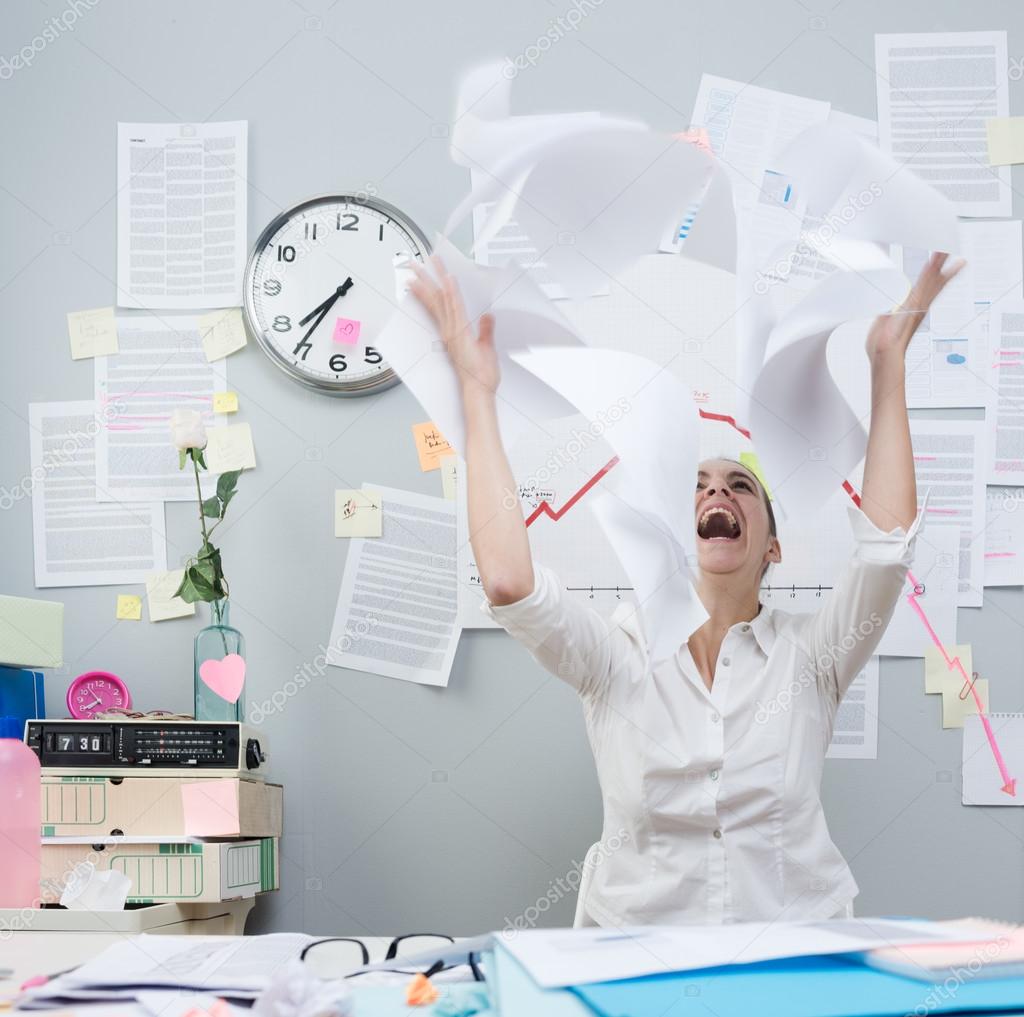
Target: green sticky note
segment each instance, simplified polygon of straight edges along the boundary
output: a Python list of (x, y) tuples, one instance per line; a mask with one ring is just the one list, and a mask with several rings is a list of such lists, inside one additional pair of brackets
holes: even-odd
[(755, 453), (751, 452), (740, 452), (739, 461), (756, 476), (764, 488), (768, 496), (769, 500), (773, 500), (771, 493), (764, 476), (758, 459)]
[(0, 663), (16, 667), (60, 667), (63, 663), (63, 603), (10, 596), (0, 596)]

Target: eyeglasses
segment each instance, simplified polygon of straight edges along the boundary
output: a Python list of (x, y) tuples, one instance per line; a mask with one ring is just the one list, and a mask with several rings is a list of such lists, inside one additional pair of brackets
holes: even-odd
[[(475, 981), (483, 981), (484, 977), (479, 967), (478, 954), (474, 951), (467, 951), (466, 960), (460, 964), (453, 964), (442, 961), (436, 961), (424, 970), (403, 965), (399, 954), (400, 948), (405, 955), (422, 952), (438, 946), (440, 941), (454, 944), (456, 940), (447, 934), (413, 933), (394, 937), (388, 946), (383, 963), (395, 960), (395, 966), (375, 968), (375, 970), (408, 975), (424, 974), (428, 978), (442, 971), (452, 970), (463, 965), (468, 965)], [(308, 944), (300, 954), (300, 961), (307, 962), (310, 954), (318, 948), (330, 943), (349, 943), (358, 948), (360, 959), (355, 966), (360, 967), (371, 963), (370, 949), (364, 941), (357, 937), (326, 937)], [(342, 977), (354, 977), (370, 972), (350, 971)], [(325, 962), (321, 962), (318, 966), (322, 971)], [(335, 973), (339, 966), (332, 963)]]

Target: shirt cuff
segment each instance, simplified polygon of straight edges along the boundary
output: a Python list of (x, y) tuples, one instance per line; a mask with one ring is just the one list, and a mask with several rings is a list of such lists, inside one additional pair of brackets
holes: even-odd
[(849, 506), (848, 512), (855, 541), (857, 556), (862, 560), (881, 563), (902, 562), (908, 565), (912, 564), (915, 538), (924, 524), (925, 515), (930, 494), (930, 488), (925, 494), (920, 508), (909, 530), (905, 531), (902, 527), (897, 527), (886, 533), (874, 524), (859, 507)]
[(542, 644), (557, 624), (557, 612), (552, 609), (559, 595), (558, 583), (553, 571), (533, 561), (534, 589), (525, 597), (509, 605), (494, 605), (485, 600), (480, 603), (481, 611), (531, 650)]

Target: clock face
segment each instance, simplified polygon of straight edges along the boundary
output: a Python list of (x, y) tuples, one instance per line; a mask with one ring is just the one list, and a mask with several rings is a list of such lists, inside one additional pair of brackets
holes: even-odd
[(247, 326), (273, 362), (299, 383), (333, 394), (350, 395), (378, 391), (398, 381), (373, 342), (394, 311), (412, 276), (410, 261), (423, 261), (431, 248), (417, 225), (395, 208), (376, 199), (351, 196), (327, 196), (306, 201), (276, 218), (264, 231), (251, 254), (245, 280), (244, 305)]
[(81, 675), (73, 680), (68, 690), (66, 703), (70, 714), (77, 719), (86, 719), (113, 707), (127, 709), (131, 708), (131, 698), (126, 685), (119, 677), (107, 672), (97, 671)]

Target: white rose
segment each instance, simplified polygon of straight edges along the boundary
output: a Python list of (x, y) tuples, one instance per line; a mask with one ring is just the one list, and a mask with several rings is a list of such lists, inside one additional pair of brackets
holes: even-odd
[(190, 448), (202, 449), (206, 447), (208, 440), (201, 414), (195, 410), (179, 408), (173, 411), (169, 420), (169, 425), (173, 443), (180, 452)]

